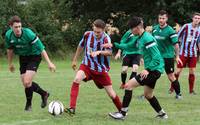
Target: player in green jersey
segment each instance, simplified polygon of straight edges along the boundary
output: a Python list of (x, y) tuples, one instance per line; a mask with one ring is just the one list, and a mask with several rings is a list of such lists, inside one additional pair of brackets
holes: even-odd
[[(143, 56), (144, 62), (144, 70), (134, 78), (128, 81), (125, 86), (125, 94), (123, 98), (122, 108), (120, 112), (109, 113), (109, 114), (112, 118), (121, 120), (125, 119), (126, 116), (128, 111), (128, 107), (131, 101), (132, 97), (132, 92), (135, 88), (140, 86), (144, 86), (144, 95), (145, 97), (153, 108), (158, 114), (156, 117), (158, 118), (167, 119), (168, 117), (164, 110), (161, 107), (158, 101), (154, 95), (153, 94), (154, 88), (157, 80), (161, 75), (161, 74), (164, 70), (164, 62), (162, 57), (157, 47), (157, 43), (154, 37), (149, 33), (145, 31), (143, 25), (143, 20), (139, 17), (135, 17), (135, 16), (129, 20), (129, 27), (130, 27), (133, 34), (135, 35), (139, 35), (139, 37), (136, 44), (141, 51)], [(120, 47), (120, 45), (116, 44), (114, 45), (118, 45), (115, 47)]]
[(13, 16), (9, 22), (10, 28), (6, 33), (5, 36), (7, 52), (8, 61), (9, 69), (11, 72), (15, 72), (15, 68), (12, 62), (12, 61), (14, 54), (19, 55), (20, 71), (21, 76), (21, 80), (25, 89), (26, 100), (25, 111), (31, 111), (32, 107), (32, 100), (33, 92), (35, 92), (41, 95), (42, 102), (41, 104), (41, 108), (45, 108), (47, 104), (47, 100), (49, 96), (49, 93), (41, 88), (37, 83), (33, 81), (33, 79), (36, 74), (38, 68), (41, 61), (41, 55), (43, 56), (48, 64), (49, 69), (53, 72), (54, 72), (56, 68), (55, 66), (50, 60), (47, 53), (44, 48), (45, 48), (41, 41), (40, 40), (33, 31), (32, 31), (28, 28), (22, 28), (22, 26), (21, 19), (17, 16)]
[[(120, 48), (118, 51), (115, 57), (115, 59), (117, 59), (121, 57), (121, 53), (122, 53), (123, 59), (121, 75), (121, 80), (122, 82), (120, 88), (123, 89), (124, 89), (124, 86), (126, 82), (127, 72), (129, 67), (132, 67), (132, 72), (129, 79), (131, 79), (137, 75), (137, 71), (140, 64), (141, 53), (137, 47), (133, 44), (133, 46), (122, 50)], [(123, 36), (120, 42), (120, 44), (124, 44), (130, 42), (135, 42), (136, 40), (139, 36), (136, 36), (132, 34), (131, 30), (128, 30)]]
[[(158, 20), (159, 24), (154, 26), (152, 31), (152, 35), (154, 36), (157, 41), (158, 47), (163, 58), (165, 63), (165, 71), (176, 93), (176, 99), (180, 99), (181, 98), (180, 85), (178, 79), (176, 79), (174, 72), (174, 56), (176, 57), (175, 58), (176, 62), (182, 64), (182, 62), (179, 57), (179, 48), (178, 39), (177, 35), (175, 31), (172, 27), (167, 24), (168, 18), (168, 14), (165, 10), (161, 10), (158, 16)], [(173, 90), (169, 90), (170, 92)], [(175, 53), (176, 55), (173, 54)]]

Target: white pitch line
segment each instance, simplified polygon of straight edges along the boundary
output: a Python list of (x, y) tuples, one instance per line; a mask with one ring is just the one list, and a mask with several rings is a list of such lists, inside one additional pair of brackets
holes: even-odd
[(16, 125), (29, 124), (33, 124), (39, 122), (45, 122), (49, 120), (50, 119), (41, 119), (43, 120), (37, 119), (39, 120), (32, 120), (26, 121), (24, 120), (18, 121), (11, 123), (4, 123), (0, 125)]

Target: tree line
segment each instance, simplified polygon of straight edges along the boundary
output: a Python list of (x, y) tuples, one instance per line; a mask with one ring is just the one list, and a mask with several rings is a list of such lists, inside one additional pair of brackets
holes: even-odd
[(173, 25), (176, 22), (180, 24), (183, 24), (191, 21), (191, 16), (193, 12), (198, 12), (199, 10), (200, 0), (134, 0), (72, 0), (5, 0), (1, 0), (0, 9), (0, 33), (2, 34), (0, 38), (0, 54), (3, 55), (5, 54), (4, 40), (4, 35), (5, 31), (9, 28), (8, 21), (12, 15), (16, 15), (20, 16), (22, 20), (24, 27), (29, 27), (36, 32), (45, 45), (48, 52), (52, 55), (63, 57), (71, 50), (75, 49), (81, 38), (83, 33), (87, 30), (91, 30), (91, 24), (95, 19), (100, 18), (110, 25), (119, 28), (119, 35), (115, 40), (119, 40), (120, 38), (127, 29), (127, 21), (131, 16), (135, 15), (143, 17), (146, 24), (151, 25), (156, 23), (159, 10), (164, 9), (168, 11), (170, 16), (169, 24)]

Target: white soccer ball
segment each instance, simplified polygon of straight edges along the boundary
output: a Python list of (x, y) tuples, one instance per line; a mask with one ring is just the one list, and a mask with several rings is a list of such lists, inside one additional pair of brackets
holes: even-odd
[(64, 112), (64, 108), (63, 104), (59, 101), (54, 101), (50, 102), (50, 103), (48, 107), (48, 112), (53, 115), (56, 116), (62, 114)]

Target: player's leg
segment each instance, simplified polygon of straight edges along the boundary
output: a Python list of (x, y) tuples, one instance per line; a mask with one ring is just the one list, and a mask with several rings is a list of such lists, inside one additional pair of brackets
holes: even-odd
[(144, 95), (145, 97), (149, 102), (152, 107), (158, 114), (156, 117), (161, 118), (167, 119), (168, 117), (164, 110), (162, 109), (160, 105), (158, 100), (157, 99), (153, 94), (153, 89), (148, 86), (145, 85), (144, 88)]
[(172, 86), (176, 93), (176, 98), (179, 99), (181, 98), (180, 85), (178, 79), (177, 80), (174, 74), (174, 58), (164, 58), (165, 64), (165, 71), (167, 75), (169, 80), (170, 80)]
[(104, 88), (109, 97), (111, 98), (114, 104), (118, 110), (119, 112), (121, 109), (122, 105), (119, 97), (113, 89), (112, 85), (107, 85), (109, 86), (104, 86)]
[[(184, 67), (185, 69), (187, 62), (187, 57), (181, 56), (180, 55), (181, 62), (182, 60), (182, 66), (179, 62), (179, 64), (177, 64), (177, 68), (174, 74), (174, 75), (177, 81), (179, 77), (179, 76), (181, 73)], [(171, 81), (171, 86), (169, 90), (170, 95), (174, 90), (172, 82)]]
[(157, 117), (159, 118), (163, 118), (165, 119), (169, 117), (167, 115), (161, 107), (158, 100), (157, 99), (153, 94), (154, 89), (156, 84), (156, 81), (160, 78), (161, 74), (160, 72), (155, 70), (156, 71), (150, 71), (147, 77), (148, 78), (146, 78), (143, 80), (142, 81), (144, 84), (144, 94), (145, 98), (149, 101), (150, 104), (153, 108), (158, 114)]
[(75, 110), (77, 101), (77, 99), (79, 92), (79, 87), (81, 83), (81, 81), (82, 81), (88, 77), (86, 76), (88, 72), (88, 70), (86, 66), (81, 65), (79, 71), (77, 72), (75, 77), (71, 86), (70, 97), (70, 104), (69, 108), (65, 108), (65, 112), (69, 113), (70, 115), (75, 114)]
[(132, 72), (129, 79), (130, 79), (134, 78), (137, 74), (137, 70), (138, 70), (140, 64), (141, 56), (140, 54), (133, 54), (132, 56), (131, 54), (131, 58), (130, 56), (131, 60), (130, 58), (132, 67)]
[(125, 86), (127, 76), (128, 68), (128, 67), (130, 63), (130, 59), (128, 55), (124, 56), (126, 57), (123, 57), (122, 67), (121, 74), (121, 83), (120, 88), (123, 89), (124, 89), (124, 84)]
[(131, 101), (132, 97), (132, 90), (137, 87), (141, 85), (136, 81), (136, 79), (134, 78), (130, 80), (126, 83), (125, 88), (125, 93), (123, 98), (122, 107), (120, 112), (109, 113), (109, 117), (110, 116), (115, 119), (118, 119), (123, 120), (127, 114), (129, 105)]
[(189, 93), (195, 95), (196, 95), (196, 92), (194, 91), (195, 77), (195, 72), (197, 60), (197, 57), (191, 57), (189, 60), (188, 64), (189, 70), (189, 74), (188, 78), (189, 84)]

